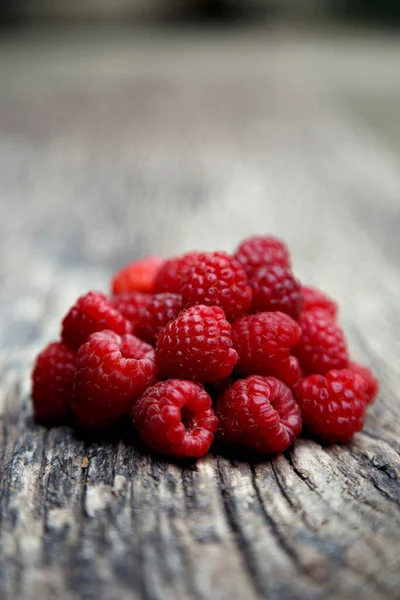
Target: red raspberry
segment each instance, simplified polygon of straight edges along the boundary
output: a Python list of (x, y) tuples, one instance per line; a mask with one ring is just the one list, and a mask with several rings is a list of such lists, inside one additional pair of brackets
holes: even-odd
[(201, 457), (207, 453), (213, 441), (213, 433), (217, 430), (218, 421), (211, 406), (211, 399), (202, 386), (190, 381), (172, 379), (160, 382), (147, 390), (134, 406), (132, 410), (132, 418), (143, 441), (154, 451), (177, 457)]
[(74, 395), (72, 408), (76, 422), (80, 427), (89, 428), (103, 428), (129, 414), (133, 403), (155, 379), (155, 371), (154, 348), (132, 335), (127, 334), (121, 337), (111, 331), (104, 330), (91, 335), (86, 343), (81, 346), (78, 353)]
[(182, 298), (180, 294), (165, 293), (152, 295), (146, 305), (141, 316), (141, 319), (136, 328), (136, 335), (150, 344), (155, 345), (159, 333), (164, 326), (170, 321), (176, 318), (182, 309)]
[(156, 277), (154, 288), (154, 293), (164, 293), (168, 292), (173, 293), (180, 293), (182, 279), (187, 272), (193, 262), (198, 256), (199, 252), (195, 251), (192, 251), (181, 256), (172, 258), (168, 260), (166, 260), (159, 270)]
[(154, 284), (157, 273), (164, 261), (156, 256), (150, 255), (138, 260), (132, 261), (115, 273), (111, 283), (113, 294), (118, 294), (137, 291), (151, 294), (154, 290)]
[(296, 320), (300, 313), (302, 299), (301, 284), (297, 281), (289, 268), (276, 265), (273, 266), (265, 267), (255, 270), (249, 280), (249, 284), (253, 291), (253, 298), (251, 308), (252, 312), (279, 311), (287, 314)]
[(303, 297), (302, 310), (304, 312), (310, 310), (319, 309), (326, 310), (334, 320), (337, 316), (338, 308), (337, 303), (319, 289), (307, 286), (302, 286), (302, 293)]
[(355, 362), (350, 362), (348, 368), (355, 373), (359, 375), (364, 379), (366, 386), (366, 402), (368, 405), (373, 403), (376, 397), (379, 390), (379, 383), (378, 379), (374, 376), (371, 370), (367, 367), (359, 364)]
[(365, 387), (362, 378), (348, 369), (330, 371), (324, 375), (312, 375), (302, 380), (296, 387), (296, 396), (302, 412), (303, 422), (309, 431), (319, 437), (332, 443), (349, 441), (354, 434), (362, 429), (364, 423), (365, 405)]
[(224, 310), (227, 320), (231, 321), (245, 313), (250, 306), (252, 294), (247, 282), (247, 276), (240, 264), (225, 252), (214, 252), (212, 253), (200, 253), (182, 280), (181, 290), (183, 303), (186, 307), (201, 304), (208, 306), (219, 306)]
[(217, 381), (230, 375), (237, 360), (237, 353), (232, 347), (231, 328), (221, 308), (199, 305), (190, 308), (181, 313), (175, 320), (169, 322), (160, 332), (157, 343), (156, 356), (159, 368), (163, 375), (167, 377), (195, 380), (201, 383)]
[(62, 342), (55, 342), (49, 344), (42, 352), (38, 354), (32, 374), (32, 401), (35, 415), (38, 420), (43, 421), (56, 422), (64, 420), (67, 416), (72, 395), (74, 378), (76, 367), (76, 353)]
[(291, 264), (289, 252), (284, 242), (272, 236), (252, 236), (242, 241), (237, 250), (234, 257), (243, 267), (249, 277), (253, 274), (254, 270), (266, 266), (278, 265), (284, 267), (290, 268)]
[(324, 374), (328, 371), (334, 369), (339, 369), (347, 367), (349, 360), (346, 342), (344, 334), (341, 328), (335, 323), (327, 312), (323, 310), (312, 310), (303, 312), (299, 321), (302, 331), (299, 342), (292, 352), (298, 357), (301, 367), (306, 373), (313, 374), (317, 373)]
[(233, 346), (238, 354), (238, 362), (236, 366), (236, 371), (245, 376), (254, 374), (267, 375), (278, 375), (290, 384), (294, 383), (300, 375), (298, 364), (290, 355), (290, 348), (298, 342), (301, 330), (298, 324), (289, 316), (280, 312), (263, 312), (255, 315), (245, 316), (238, 319), (232, 324), (232, 334)]
[(127, 320), (131, 323), (134, 329), (141, 318), (143, 310), (149, 299), (149, 295), (139, 292), (127, 292), (112, 296), (109, 300), (110, 304)]
[(62, 339), (67, 345), (76, 350), (84, 343), (93, 332), (109, 329), (120, 335), (131, 332), (132, 328), (131, 324), (116, 310), (111, 305), (105, 295), (100, 292), (91, 291), (80, 297), (64, 318), (62, 322)]
[(215, 411), (219, 421), (218, 437), (225, 441), (241, 445), (261, 453), (269, 454), (282, 452), (288, 448), (301, 431), (302, 425), (301, 414), (290, 389), (279, 380), (273, 377), (263, 377), (255, 375), (237, 381), (217, 399)]

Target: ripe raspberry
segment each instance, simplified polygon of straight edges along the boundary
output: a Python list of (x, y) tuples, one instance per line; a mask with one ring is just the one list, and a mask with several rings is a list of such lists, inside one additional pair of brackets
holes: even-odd
[(78, 353), (74, 395), (72, 403), (72, 408), (77, 425), (86, 428), (104, 428), (126, 415), (129, 415), (132, 405), (148, 386), (154, 383), (156, 373), (154, 355), (154, 348), (132, 335), (127, 334), (121, 337), (111, 331), (104, 330), (91, 335), (86, 343), (81, 346)]
[(290, 348), (298, 342), (301, 330), (298, 324), (289, 316), (280, 312), (264, 312), (253, 315), (241, 317), (232, 323), (232, 334), (233, 346), (238, 354), (238, 362), (236, 366), (236, 371), (245, 376), (254, 374), (265, 375), (278, 375), (291, 385), (300, 375), (297, 362), (290, 355)]
[(195, 251), (192, 251), (181, 256), (172, 258), (168, 260), (166, 260), (159, 270), (156, 277), (154, 288), (154, 293), (180, 293), (182, 279), (187, 272), (193, 262), (198, 256), (199, 252)]
[(200, 253), (183, 278), (181, 288), (183, 304), (187, 307), (199, 304), (210, 306), (219, 306), (224, 310), (227, 320), (231, 321), (245, 313), (250, 306), (252, 294), (251, 289), (248, 285), (246, 274), (240, 264), (225, 252), (215, 252), (211, 253)]
[(290, 254), (284, 242), (272, 236), (252, 236), (242, 241), (237, 250), (234, 257), (243, 267), (249, 278), (257, 268), (268, 266), (277, 265), (288, 268), (291, 266)]
[(131, 324), (116, 310), (111, 305), (105, 295), (100, 292), (91, 291), (80, 297), (64, 318), (62, 322), (62, 330), (61, 335), (64, 342), (74, 350), (78, 350), (81, 345), (86, 342), (90, 334), (94, 332), (109, 329), (120, 335), (131, 332), (132, 328)]
[(330, 370), (325, 376), (319, 375), (312, 375), (302, 380), (296, 387), (296, 396), (302, 412), (303, 422), (311, 433), (332, 443), (349, 441), (354, 434), (362, 429), (364, 423), (365, 405), (365, 387), (362, 378), (348, 369)]
[(111, 284), (113, 294), (118, 294), (137, 291), (151, 294), (154, 290), (154, 284), (157, 273), (164, 261), (157, 256), (149, 255), (142, 259), (133, 261), (126, 265), (114, 274)]
[(307, 373), (312, 374), (318, 373), (323, 374), (332, 369), (339, 369), (347, 367), (349, 360), (346, 342), (344, 334), (341, 328), (333, 322), (331, 318), (327, 312), (323, 310), (314, 310), (302, 313), (299, 323), (302, 330), (301, 336), (299, 342), (293, 351), (299, 360), (301, 368)]
[(73, 388), (74, 377), (76, 369), (76, 353), (62, 342), (55, 342), (50, 344), (37, 356), (32, 374), (32, 400), (35, 416), (39, 421), (58, 422), (64, 420), (68, 414)]
[(195, 380), (201, 383), (217, 381), (230, 375), (237, 360), (237, 353), (232, 347), (231, 328), (221, 308), (199, 305), (190, 308), (181, 313), (175, 320), (169, 322), (159, 333), (156, 350), (156, 359), (161, 372), (166, 377)]
[(159, 333), (164, 326), (170, 321), (176, 318), (182, 309), (182, 298), (180, 294), (163, 293), (161, 294), (156, 294), (150, 297), (142, 313), (140, 321), (137, 326), (135, 331), (136, 335), (150, 344), (155, 345)]
[(139, 292), (128, 292), (114, 295), (109, 299), (110, 305), (114, 308), (127, 320), (131, 323), (134, 329), (141, 318), (143, 310), (149, 299), (149, 295)]
[(365, 393), (366, 391), (366, 402), (368, 405), (373, 403), (376, 397), (379, 390), (379, 383), (378, 379), (374, 376), (371, 370), (367, 367), (359, 364), (355, 362), (350, 362), (348, 368), (355, 373), (359, 375), (364, 379), (366, 386)]
[(190, 381), (172, 379), (160, 382), (147, 390), (134, 406), (132, 410), (132, 418), (143, 441), (154, 451), (177, 457), (201, 457), (207, 453), (213, 441), (213, 433), (217, 430), (218, 421), (211, 406), (211, 399), (202, 386)]
[(337, 316), (338, 308), (337, 303), (319, 289), (307, 286), (302, 286), (302, 293), (303, 297), (302, 310), (304, 312), (310, 310), (319, 309), (326, 310), (334, 320)]
[(254, 271), (252, 276), (249, 279), (249, 284), (253, 291), (253, 298), (251, 308), (252, 312), (279, 311), (287, 314), (296, 320), (299, 316), (302, 302), (301, 284), (295, 278), (289, 268), (276, 265), (267, 267), (263, 267)]
[(244, 446), (263, 454), (269, 454), (282, 452), (288, 448), (300, 432), (302, 427), (301, 414), (290, 389), (279, 380), (273, 377), (263, 377), (255, 375), (237, 381), (217, 400), (215, 411), (219, 421), (218, 437), (222, 440)]

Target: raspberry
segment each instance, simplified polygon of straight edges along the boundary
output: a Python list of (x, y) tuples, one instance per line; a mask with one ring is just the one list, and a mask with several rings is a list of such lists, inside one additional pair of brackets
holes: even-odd
[(140, 437), (154, 451), (178, 457), (201, 457), (207, 453), (213, 441), (213, 433), (217, 430), (218, 421), (211, 406), (211, 399), (202, 386), (190, 381), (172, 379), (160, 382), (147, 390), (134, 406), (132, 410), (132, 419), (138, 429)]
[(302, 286), (302, 293), (303, 297), (302, 310), (303, 312), (311, 310), (318, 309), (326, 310), (334, 320), (337, 316), (338, 308), (337, 303), (319, 289), (307, 286)]
[(265, 375), (278, 375), (291, 385), (300, 375), (298, 364), (290, 355), (290, 348), (298, 342), (301, 330), (298, 324), (289, 316), (280, 312), (264, 312), (253, 315), (241, 317), (232, 323), (232, 334), (233, 346), (238, 354), (238, 362), (236, 366), (236, 371), (245, 376), (254, 374)]
[(312, 375), (302, 380), (296, 387), (296, 396), (302, 412), (303, 422), (309, 431), (319, 437), (332, 443), (349, 441), (354, 434), (362, 429), (364, 423), (365, 405), (365, 386), (361, 377), (348, 369), (332, 370), (324, 375)]
[(219, 306), (224, 310), (227, 320), (231, 321), (245, 313), (250, 306), (252, 294), (251, 289), (247, 283), (247, 276), (240, 264), (225, 252), (214, 252), (212, 253), (200, 253), (187, 272), (182, 281), (181, 289), (183, 304), (187, 307), (199, 304), (210, 306)]
[(252, 236), (242, 241), (237, 250), (234, 257), (243, 267), (247, 275), (250, 277), (256, 269), (267, 266), (278, 265), (283, 267), (290, 268), (291, 264), (289, 252), (284, 242), (272, 236)]
[(152, 295), (146, 305), (141, 316), (141, 319), (136, 328), (135, 332), (138, 337), (153, 345), (155, 344), (159, 333), (164, 326), (170, 321), (176, 318), (182, 309), (182, 298), (180, 294), (164, 293)]
[(74, 397), (72, 403), (72, 408), (76, 422), (80, 427), (89, 428), (103, 428), (129, 414), (133, 403), (155, 379), (155, 371), (154, 348), (129, 333), (121, 337), (114, 332), (105, 330), (91, 335), (86, 343), (81, 346), (78, 353)]
[(249, 280), (249, 284), (253, 291), (253, 298), (251, 308), (252, 312), (273, 311), (280, 311), (287, 314), (296, 320), (300, 313), (302, 298), (301, 285), (295, 278), (289, 268), (276, 265), (267, 267), (263, 267), (254, 271), (253, 274)]
[(131, 323), (134, 329), (141, 318), (143, 310), (149, 299), (149, 295), (139, 292), (128, 292), (114, 295), (109, 299), (110, 305), (114, 308), (127, 320)]
[(164, 293), (168, 292), (173, 293), (180, 293), (182, 279), (187, 272), (193, 262), (198, 256), (199, 252), (195, 251), (192, 251), (181, 256), (172, 258), (168, 260), (166, 260), (159, 270), (155, 279), (154, 292), (157, 293)]
[(346, 342), (344, 334), (341, 328), (332, 321), (332, 319), (326, 311), (322, 310), (310, 310), (302, 314), (299, 321), (302, 331), (299, 342), (292, 352), (299, 358), (300, 365), (305, 372), (311, 374), (319, 373), (324, 374), (328, 371), (334, 369), (339, 369), (347, 367), (349, 360)]
[(91, 291), (80, 297), (64, 318), (62, 322), (62, 339), (67, 345), (76, 350), (88, 339), (89, 335), (97, 331), (109, 329), (120, 335), (131, 332), (132, 328), (131, 324), (116, 310), (111, 305), (105, 295), (100, 292)]
[(62, 342), (55, 342), (49, 344), (42, 352), (38, 354), (32, 374), (32, 400), (34, 412), (37, 419), (41, 421), (57, 422), (62, 421), (67, 417), (73, 389), (73, 385), (76, 368), (76, 353)]
[(159, 368), (163, 375), (167, 377), (195, 380), (201, 383), (217, 381), (230, 375), (237, 360), (237, 353), (232, 347), (231, 328), (221, 308), (199, 305), (190, 308), (181, 313), (175, 320), (169, 322), (159, 333), (156, 350), (156, 356)]
[(349, 362), (349, 369), (355, 373), (359, 375), (364, 379), (366, 386), (366, 402), (368, 405), (373, 403), (379, 390), (379, 383), (378, 379), (374, 376), (371, 370), (367, 367), (359, 364), (355, 362)]
[(149, 255), (142, 259), (133, 261), (126, 265), (116, 272), (112, 280), (111, 285), (113, 294), (118, 294), (137, 291), (151, 294), (154, 290), (154, 284), (157, 273), (164, 261), (157, 256)]
[(225, 441), (238, 444), (264, 454), (269, 454), (282, 452), (288, 448), (300, 432), (302, 427), (301, 413), (289, 388), (279, 380), (273, 377), (263, 377), (255, 375), (237, 381), (217, 399), (215, 411), (219, 421), (219, 428), (218, 437)]

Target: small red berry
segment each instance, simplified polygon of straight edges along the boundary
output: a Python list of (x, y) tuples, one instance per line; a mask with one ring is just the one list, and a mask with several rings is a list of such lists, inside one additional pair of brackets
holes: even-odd
[(301, 368), (307, 373), (313, 374), (318, 373), (323, 374), (330, 370), (344, 368), (348, 366), (349, 359), (346, 341), (342, 329), (336, 324), (325, 310), (310, 310), (302, 313), (299, 322), (302, 332), (299, 342), (293, 350), (293, 352), (299, 360)]
[(164, 293), (151, 295), (142, 313), (140, 321), (137, 326), (135, 332), (137, 336), (150, 344), (155, 345), (159, 333), (166, 324), (177, 317), (181, 311), (182, 307), (182, 298), (180, 294)]
[(132, 409), (132, 418), (144, 443), (156, 452), (178, 457), (201, 457), (207, 453), (213, 441), (213, 433), (217, 430), (218, 421), (211, 406), (211, 399), (202, 386), (191, 381), (177, 380), (171, 379), (156, 384), (152, 387), (148, 388)]
[(104, 330), (91, 335), (86, 343), (81, 346), (78, 353), (75, 381), (74, 397), (72, 403), (72, 408), (75, 420), (78, 426), (85, 428), (104, 428), (119, 420), (124, 416), (129, 414), (134, 402), (144, 391), (147, 387), (155, 382), (156, 373), (154, 355), (154, 348), (132, 335), (127, 334), (121, 337), (111, 331)]
[(180, 293), (182, 279), (185, 275), (193, 262), (198, 256), (199, 252), (193, 251), (178, 257), (176, 257), (166, 260), (159, 270), (155, 279), (154, 292), (157, 293)]
[(301, 284), (297, 281), (289, 268), (276, 265), (267, 267), (263, 267), (254, 271), (252, 276), (249, 279), (249, 284), (253, 291), (253, 297), (251, 309), (252, 312), (258, 312), (279, 311), (287, 314), (296, 320), (299, 316), (302, 302)]
[(139, 292), (127, 292), (113, 296), (109, 299), (110, 305), (123, 315), (122, 316), (131, 323), (134, 330), (135, 327), (141, 319), (143, 310), (149, 299), (149, 295)]
[(32, 374), (32, 401), (35, 417), (40, 421), (53, 422), (57, 422), (65, 420), (69, 411), (69, 406), (72, 396), (74, 377), (76, 369), (76, 353), (62, 342), (55, 342), (50, 344), (41, 352), (37, 356)]
[(247, 447), (260, 453), (267, 454), (277, 453), (285, 451), (299, 434), (302, 427), (301, 413), (289, 387), (274, 377), (263, 377), (254, 374), (246, 379), (238, 380), (218, 398), (215, 409), (219, 422), (218, 437), (225, 441)]
[(240, 263), (249, 277), (251, 276), (256, 269), (267, 266), (278, 265), (283, 267), (290, 268), (291, 264), (289, 252), (284, 242), (272, 236), (252, 236), (242, 241), (239, 246), (234, 256), (236, 260)]
[(376, 397), (379, 390), (379, 383), (378, 379), (374, 376), (371, 370), (367, 367), (353, 361), (349, 363), (349, 369), (355, 373), (359, 375), (364, 379), (366, 386), (366, 402), (368, 405), (373, 403)]
[(157, 273), (164, 260), (156, 256), (150, 255), (141, 259), (133, 261), (123, 267), (114, 274), (111, 285), (113, 294), (118, 294), (138, 291), (136, 292), (152, 293), (154, 290), (154, 284)]
[(201, 304), (208, 306), (219, 306), (224, 310), (227, 320), (232, 320), (244, 314), (250, 307), (252, 295), (251, 289), (247, 283), (247, 275), (239, 263), (225, 252), (199, 253), (183, 278), (181, 287), (182, 299), (185, 307)]
[(158, 365), (162, 374), (166, 377), (195, 380), (201, 383), (217, 381), (230, 375), (237, 360), (237, 353), (232, 347), (231, 326), (226, 320), (222, 308), (199, 305), (185, 310), (174, 320), (169, 322), (159, 333), (156, 350), (156, 356)]
[(315, 435), (332, 443), (349, 441), (353, 435), (361, 430), (364, 424), (365, 404), (365, 385), (361, 377), (348, 369), (332, 370), (324, 375), (312, 375), (300, 381), (295, 390), (297, 399), (302, 412), (303, 422), (309, 431)]
[(333, 319), (335, 319), (337, 315), (338, 309), (337, 303), (323, 292), (316, 288), (308, 286), (302, 286), (302, 294), (303, 298), (302, 307), (302, 312), (318, 309), (324, 310), (328, 312)]
[[(291, 347), (298, 342), (301, 330), (298, 324), (289, 316), (280, 312), (265, 312), (242, 317), (232, 323), (232, 334), (233, 346), (238, 354), (238, 362), (235, 369), (240, 374), (245, 376), (254, 374), (265, 375), (278, 375), (290, 384), (297, 380), (300, 374), (297, 362), (291, 356)], [(289, 377), (289, 382), (285, 376), (285, 372)]]
[(62, 322), (62, 327), (61, 336), (64, 343), (77, 351), (93, 332), (109, 329), (120, 335), (131, 332), (132, 328), (131, 324), (115, 309), (111, 305), (105, 295), (100, 292), (91, 291), (80, 297), (64, 318)]

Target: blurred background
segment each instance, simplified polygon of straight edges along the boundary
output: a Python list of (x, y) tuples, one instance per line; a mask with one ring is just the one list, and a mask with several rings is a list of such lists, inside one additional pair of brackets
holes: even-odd
[[(359, 295), (371, 294), (371, 285), (355, 260), (369, 253), (376, 264), (377, 250), (394, 257), (399, 247), (391, 245), (399, 226), (400, 86), (399, 2), (393, 0), (57, 0), (0, 0), (0, 199), (3, 214), (0, 222), (1, 260), (8, 263), (8, 281), (15, 274), (6, 303), (15, 297), (15, 285), (23, 286), (24, 293), (38, 296), (38, 311), (45, 289), (67, 289), (62, 308), (89, 287), (105, 287), (111, 271), (130, 259), (150, 252), (165, 255), (180, 253), (195, 247), (232, 250), (240, 237), (259, 232), (273, 232), (286, 238), (297, 260), (299, 276), (339, 297), (356, 278)], [(26, 264), (37, 264), (24, 279)], [(348, 262), (350, 239), (355, 261)], [(359, 230), (360, 241), (356, 242), (355, 222)]]

